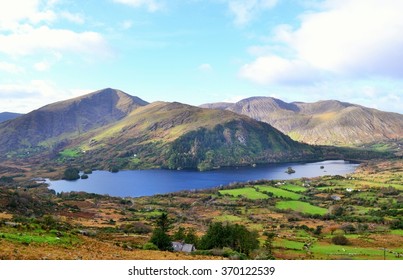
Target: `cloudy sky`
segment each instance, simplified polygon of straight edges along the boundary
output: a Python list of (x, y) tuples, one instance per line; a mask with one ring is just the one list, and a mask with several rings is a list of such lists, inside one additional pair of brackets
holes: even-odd
[(272, 96), (287, 101), (304, 101), (309, 102), (327, 99), (336, 99), (388, 111), (403, 113), (403, 8), (403, 0), (166, 0), (16, 0), (10, 1), (0, 0), (0, 111), (27, 112), (49, 103), (69, 98), (107, 87), (117, 88), (148, 101), (176, 101), (196, 105), (209, 102), (235, 101), (252, 96)]

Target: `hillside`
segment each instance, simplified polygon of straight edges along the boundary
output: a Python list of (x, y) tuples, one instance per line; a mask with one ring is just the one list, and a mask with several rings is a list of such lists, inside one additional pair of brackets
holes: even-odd
[(366, 143), (381, 142), (387, 141), (391, 139), (399, 139), (403, 138), (403, 115), (395, 113), (384, 112), (374, 109), (368, 108), (358, 105), (332, 100), (309, 103), (297, 102), (287, 103), (275, 98), (267, 97), (252, 97), (232, 104), (230, 103), (206, 104), (200, 107), (211, 108), (213, 107), (232, 111), (237, 113), (246, 115), (260, 121), (268, 123), (289, 136), (295, 140), (310, 144), (321, 145), (330, 145), (345, 146), (358, 145)]
[(0, 152), (4, 153), (20, 149), (28, 149), (27, 152), (31, 149), (53, 149), (55, 145), (68, 141), (71, 138), (82, 134), (93, 129), (107, 125), (123, 118), (129, 114), (135, 108), (146, 105), (148, 103), (136, 97), (131, 96), (121, 91), (108, 88), (98, 91), (76, 98), (51, 104), (31, 112), (16, 119), (9, 120), (0, 124)]
[(75, 147), (85, 151), (85, 158), (89, 158), (93, 164), (101, 162), (106, 163), (103, 159), (106, 154), (109, 159), (108, 166), (117, 166), (117, 168), (134, 168), (148, 166), (161, 166), (173, 169), (194, 168), (204, 170), (222, 166), (245, 165), (263, 162), (272, 162), (292, 160), (301, 160), (304, 154), (312, 154), (311, 148), (293, 141), (269, 125), (229, 111), (205, 109), (179, 103), (155, 102), (136, 110), (120, 121), (96, 131), (92, 131), (76, 142)]
[(3, 160), (8, 160), (14, 164), (16, 159), (31, 159), (52, 165), (58, 163), (66, 165), (77, 164), (91, 168), (117, 170), (124, 168), (131, 169), (161, 167), (173, 169), (192, 168), (204, 170), (226, 166), (252, 165), (258, 163), (304, 160), (314, 156), (315, 150), (307, 145), (298, 143), (271, 126), (248, 117), (228, 111), (201, 108), (179, 103), (156, 102), (149, 104), (141, 99), (113, 89), (104, 89), (77, 98), (48, 105), (18, 118), (0, 124), (0, 152), (3, 152)]
[(14, 119), (22, 115), (23, 114), (15, 113), (7, 112), (4, 112), (0, 113), (0, 123), (1, 123), (8, 120)]

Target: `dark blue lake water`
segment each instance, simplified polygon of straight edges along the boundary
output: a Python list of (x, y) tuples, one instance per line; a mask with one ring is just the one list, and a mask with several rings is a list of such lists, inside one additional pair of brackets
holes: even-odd
[[(306, 177), (314, 177), (326, 175), (345, 175), (353, 172), (359, 164), (354, 164), (347, 161), (339, 160), (310, 163), (294, 163), (265, 165), (254, 167), (227, 168), (204, 172), (185, 170), (161, 170), (163, 169), (147, 170), (121, 171), (117, 173), (113, 173), (106, 171), (96, 171), (89, 175), (89, 179), (84, 180), (70, 181), (61, 180), (57, 181), (48, 181), (50, 189), (54, 189), (56, 192), (81, 191), (100, 194), (108, 194), (112, 196), (127, 197), (131, 197), (148, 196), (156, 194), (161, 194), (185, 190), (189, 190), (209, 188), (228, 184), (234, 182), (243, 182), (262, 179), (274, 179), (279, 180)], [(286, 174), (287, 167), (292, 167), (296, 172), (292, 174)], [(324, 165), (323, 169), (319, 168)]]

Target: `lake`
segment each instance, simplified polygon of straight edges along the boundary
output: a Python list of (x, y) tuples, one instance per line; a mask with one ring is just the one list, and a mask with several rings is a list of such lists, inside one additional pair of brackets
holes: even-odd
[[(121, 171), (117, 173), (113, 173), (106, 171), (95, 171), (85, 180), (81, 179), (74, 181), (66, 181), (64, 180), (52, 181), (47, 180), (50, 189), (54, 189), (57, 192), (84, 191), (89, 193), (106, 194), (113, 196), (126, 197), (132, 197), (149, 196), (157, 194), (162, 194), (184, 190), (190, 190), (210, 188), (229, 184), (235, 182), (244, 182), (263, 179), (276, 180), (291, 179), (305, 177), (314, 177), (326, 175), (345, 175), (354, 172), (358, 164), (348, 162), (341, 160), (332, 160), (312, 163), (293, 163), (262, 165), (253, 167), (224, 168), (216, 170), (202, 172), (189, 170), (166, 170), (162, 169), (144, 170), (135, 170)], [(296, 172), (291, 174), (286, 173), (288, 167), (292, 167)], [(324, 166), (323, 170), (320, 166)]]

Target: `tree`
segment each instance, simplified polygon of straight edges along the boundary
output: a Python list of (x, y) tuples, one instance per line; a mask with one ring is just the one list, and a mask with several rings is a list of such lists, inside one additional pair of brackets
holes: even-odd
[(162, 231), (167, 232), (169, 229), (171, 222), (169, 221), (168, 214), (166, 213), (162, 213), (160, 217), (157, 219), (156, 223), (157, 227), (159, 227)]
[(173, 240), (179, 241), (183, 241), (184, 240), (186, 236), (185, 232), (185, 228), (183, 227), (179, 227), (177, 231), (175, 232), (173, 236)]
[(337, 235), (332, 238), (332, 242), (337, 245), (348, 245), (349, 243), (348, 239), (343, 235)]
[(170, 221), (169, 221), (167, 213), (162, 213), (160, 217), (157, 219), (156, 224), (157, 227), (155, 228), (151, 237), (150, 242), (156, 245), (160, 250), (167, 251), (171, 251), (173, 250), (172, 245), (172, 241), (170, 237), (167, 233), (170, 225)]
[(166, 251), (171, 251), (173, 250), (172, 246), (172, 242), (170, 236), (165, 232), (160, 229), (161, 228), (156, 228), (153, 232), (150, 242), (154, 244), (158, 247), (159, 250)]
[(255, 231), (249, 231), (245, 226), (236, 224), (232, 225), (228, 224), (224, 226), (222, 223), (212, 223), (209, 227), (208, 231), (202, 238), (200, 242), (200, 248), (208, 250), (208, 249), (228, 247), (234, 250), (247, 255), (253, 250), (259, 248), (258, 233)]
[(63, 179), (68, 180), (76, 180), (80, 178), (79, 171), (78, 169), (74, 168), (70, 168), (72, 167), (68, 168), (64, 171), (64, 175)]
[(320, 236), (322, 232), (323, 226), (319, 225), (320, 226), (317, 226), (313, 233), (318, 236)]
[(189, 228), (187, 231), (184, 241), (184, 242), (188, 244), (192, 244), (197, 248), (199, 243), (199, 239), (194, 228)]
[(275, 259), (273, 253), (273, 243), (274, 237), (277, 235), (273, 232), (264, 232), (264, 234), (262, 235), (266, 236), (266, 239), (264, 244), (263, 247), (265, 251), (266, 255), (266, 259), (273, 260)]

